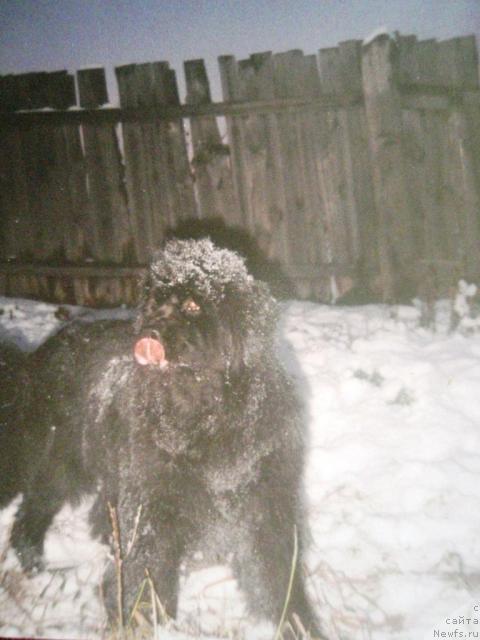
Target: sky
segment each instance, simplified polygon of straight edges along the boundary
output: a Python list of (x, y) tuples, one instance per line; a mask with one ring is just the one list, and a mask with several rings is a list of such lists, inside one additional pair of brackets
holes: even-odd
[(113, 68), (123, 64), (167, 60), (176, 71), (183, 93), (183, 62), (188, 59), (205, 58), (215, 98), (221, 100), (216, 59), (219, 55), (232, 54), (239, 58), (247, 57), (251, 53), (270, 50), (274, 52), (298, 49), (310, 54), (348, 39), (363, 39), (379, 26), (424, 38), (442, 39), (475, 33), (480, 42), (480, 0), (167, 0), (0, 0), (0, 75), (36, 71), (74, 70), (93, 65), (104, 66), (108, 69), (109, 87), (113, 88)]

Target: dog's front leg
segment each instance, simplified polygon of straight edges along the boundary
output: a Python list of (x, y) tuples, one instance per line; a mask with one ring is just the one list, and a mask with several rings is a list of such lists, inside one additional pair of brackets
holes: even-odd
[(43, 569), (43, 555), (44, 541), (47, 531), (55, 516), (65, 503), (69, 496), (65, 490), (67, 473), (63, 466), (59, 464), (53, 459), (51, 467), (46, 465), (40, 468), (28, 484), (24, 492), (23, 500), (16, 515), (11, 535), (11, 543), (17, 554), (24, 569), (28, 572)]
[(245, 495), (241, 520), (242, 524), (237, 534), (242, 535), (243, 541), (237, 548), (234, 558), (233, 570), (240, 586), (245, 593), (247, 604), (252, 613), (269, 618), (274, 624), (278, 624), (284, 614), (287, 628), (283, 630), (282, 638), (292, 638), (303, 637), (296, 627), (296, 617), (307, 631), (310, 637), (317, 639), (324, 638), (306, 592), (302, 563), (302, 532), (297, 521), (298, 506), (296, 497), (275, 473), (279, 466), (271, 465), (267, 478), (259, 482), (251, 493)]
[[(176, 526), (175, 514), (165, 508), (139, 504), (133, 505), (133, 495), (131, 500), (114, 509), (116, 523), (112, 522), (111, 544), (112, 560), (104, 573), (103, 588), (104, 600), (110, 622), (115, 625), (120, 619), (120, 601), (123, 624), (127, 625), (135, 620), (136, 612), (144, 608), (139, 606), (141, 602), (147, 602), (150, 610), (152, 585), (166, 615), (172, 618), (176, 617), (179, 582), (179, 568), (184, 549), (181, 533)], [(145, 578), (150, 579), (145, 589)], [(118, 526), (118, 535), (114, 530)]]

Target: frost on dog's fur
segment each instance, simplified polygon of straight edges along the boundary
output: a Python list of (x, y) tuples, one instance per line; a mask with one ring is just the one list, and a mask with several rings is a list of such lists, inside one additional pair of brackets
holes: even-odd
[(225, 295), (226, 287), (234, 284), (238, 286), (251, 284), (252, 278), (247, 272), (243, 258), (231, 251), (224, 249), (217, 249), (208, 238), (196, 241), (180, 240), (169, 241), (161, 254), (154, 256), (150, 270), (157, 282), (165, 286), (175, 287), (180, 286), (185, 287), (194, 286), (196, 292), (202, 296), (215, 300), (221, 299)]
[[(172, 241), (155, 258), (143, 282), (143, 290), (136, 320), (72, 323), (29, 356), (24, 368), (30, 376), (31, 398), (25, 409), (24, 439), (16, 488), (25, 494), (12, 531), (12, 543), (27, 571), (41, 564), (44, 537), (53, 518), (66, 501), (75, 501), (88, 492), (96, 495), (90, 515), (94, 534), (111, 543), (108, 502), (117, 509), (122, 549), (128, 548), (132, 531), (136, 528), (135, 544), (123, 564), (125, 617), (130, 613), (147, 568), (168, 615), (176, 615), (180, 564), (212, 532), (221, 531), (217, 553), (232, 557), (232, 570), (253, 614), (278, 622), (283, 611), (294, 554), (294, 535), (298, 531), (300, 551), (287, 611), (290, 622), (296, 613), (305, 627), (314, 632), (318, 629), (306, 594), (302, 572), (303, 528), (302, 483), (304, 452), (302, 415), (290, 381), (278, 362), (272, 340), (276, 308), (267, 287), (249, 276), (242, 259), (230, 251), (217, 249), (210, 241)], [(136, 344), (153, 334), (165, 349), (168, 367), (140, 363), (134, 357)], [(118, 615), (115, 568), (111, 565), (104, 574), (104, 599), (111, 621)], [(138, 529), (135, 524), (140, 504), (142, 508)]]

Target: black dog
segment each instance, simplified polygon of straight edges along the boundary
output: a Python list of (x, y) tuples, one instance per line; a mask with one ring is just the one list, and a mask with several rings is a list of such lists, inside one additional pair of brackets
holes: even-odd
[[(171, 240), (155, 258), (146, 276), (137, 320), (71, 324), (29, 356), (28, 367), (32, 377), (30, 403), (26, 410), (24, 459), (29, 471), (28, 479), (19, 479), (18, 488), (25, 493), (12, 531), (12, 542), (26, 570), (34, 568), (40, 562), (45, 534), (53, 518), (63, 504), (95, 491), (97, 498), (90, 514), (94, 533), (111, 542), (112, 530), (107, 504), (115, 506), (119, 522), (121, 546), (125, 555), (139, 513), (134, 543), (123, 565), (123, 607), (130, 612), (147, 568), (169, 616), (176, 615), (179, 564), (200, 539), (221, 533), (225, 553), (233, 555), (233, 571), (246, 596), (250, 611), (278, 622), (285, 604), (294, 555), (294, 539), (298, 535), (299, 553), (286, 615), (290, 622), (295, 613), (312, 635), (320, 634), (305, 591), (301, 565), (304, 533), (301, 491), (304, 451), (301, 414), (292, 386), (276, 358), (272, 338), (277, 310), (266, 286), (248, 275), (242, 259), (231, 251), (217, 248), (208, 240)], [(104, 597), (111, 620), (118, 616), (114, 563), (104, 574)]]

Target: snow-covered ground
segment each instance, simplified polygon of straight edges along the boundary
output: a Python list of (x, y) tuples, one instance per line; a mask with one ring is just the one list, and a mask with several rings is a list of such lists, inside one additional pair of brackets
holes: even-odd
[[(309, 452), (306, 481), (312, 541), (308, 555), (309, 585), (331, 640), (426, 640), (439, 637), (480, 637), (480, 324), (467, 318), (450, 333), (450, 304), (439, 305), (435, 330), (421, 328), (419, 308), (382, 306), (342, 308), (294, 302), (284, 305), (279, 331), (279, 348), (282, 359), (297, 381), (309, 412)], [(30, 635), (56, 637), (93, 638), (101, 636), (103, 616), (98, 586), (104, 563), (109, 561), (104, 548), (89, 538), (85, 518), (89, 503), (75, 511), (65, 507), (52, 526), (46, 542), (47, 571), (27, 580), (20, 572), (18, 562), (6, 542), (16, 504), (0, 513), (0, 636)], [(201, 568), (184, 576), (180, 607), (179, 631), (171, 630), (163, 638), (243, 637), (249, 640), (272, 637), (272, 627), (253, 624), (245, 619), (241, 597), (227, 567)], [(0, 297), (0, 334), (31, 350), (59, 326), (54, 306)]]

